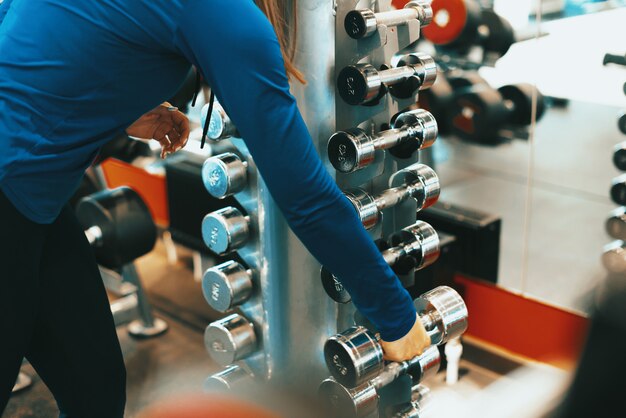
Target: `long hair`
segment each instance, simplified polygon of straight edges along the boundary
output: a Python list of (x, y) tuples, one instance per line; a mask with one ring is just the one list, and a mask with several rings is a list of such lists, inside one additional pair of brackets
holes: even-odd
[(290, 79), (293, 77), (301, 83), (306, 84), (304, 76), (295, 66), (293, 62), (296, 45), (297, 20), (295, 16), (295, 11), (297, 7), (297, 1), (293, 0), (293, 9), (292, 17), (288, 18), (288, 14), (283, 4), (283, 0), (256, 0), (258, 6), (264, 13), (275, 29), (282, 53), (287, 74)]

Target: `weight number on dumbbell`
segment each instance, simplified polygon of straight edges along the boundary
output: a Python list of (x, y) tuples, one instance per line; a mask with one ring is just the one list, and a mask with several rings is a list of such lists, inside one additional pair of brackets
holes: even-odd
[(411, 21), (416, 20), (420, 22), (422, 26), (428, 25), (432, 19), (432, 9), (429, 2), (424, 0), (409, 1), (403, 9), (386, 12), (376, 13), (370, 9), (353, 10), (346, 15), (344, 22), (344, 27), (348, 35), (356, 40), (370, 36), (377, 32), (379, 26), (391, 27), (406, 24)]

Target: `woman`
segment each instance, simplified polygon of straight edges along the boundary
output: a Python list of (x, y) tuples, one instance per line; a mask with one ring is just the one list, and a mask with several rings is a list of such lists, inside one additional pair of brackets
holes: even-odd
[[(55, 396), (63, 415), (74, 417), (122, 417), (124, 406), (125, 371), (119, 345), (98, 270), (84, 235), (70, 210), (64, 207), (101, 145), (128, 127), (129, 135), (158, 139), (167, 153), (186, 145), (189, 125), (181, 114), (158, 103), (174, 94), (193, 64), (202, 73), (242, 135), (275, 200), (295, 233), (318, 260), (341, 278), (358, 308), (380, 329), (387, 358), (400, 361), (420, 353), (429, 342), (408, 295), (367, 234), (354, 211), (323, 166), (289, 90), (288, 75), (301, 81), (301, 76), (291, 63), (282, 18), (273, 0), (220, 0), (82, 1), (60, 0), (4, 0), (0, 7), (0, 224), (4, 239), (0, 245), (2, 271), (0, 299), (0, 330), (4, 339), (0, 349), (0, 411), (4, 408), (23, 356), (27, 357)], [(269, 20), (278, 28), (278, 37)]]

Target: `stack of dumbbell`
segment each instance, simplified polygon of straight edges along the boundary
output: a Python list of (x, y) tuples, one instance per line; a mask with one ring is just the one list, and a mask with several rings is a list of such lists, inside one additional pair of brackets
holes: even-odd
[[(432, 4), (433, 14), (433, 23), (424, 29), (423, 33), (425, 38), (434, 44), (443, 61), (453, 62), (463, 68), (476, 68), (483, 65), (493, 65), (495, 61), (507, 53), (510, 48), (516, 41), (514, 30), (508, 21), (489, 9), (482, 9), (478, 2), (473, 0), (433, 0)], [(478, 60), (469, 57), (480, 56)]]
[[(418, 40), (420, 27), (430, 24), (433, 11), (428, 1), (411, 1), (401, 10), (390, 10), (387, 1), (377, 1), (376, 10), (356, 9), (357, 1), (345, 0), (337, 3), (336, 59), (337, 63), (337, 90), (341, 99), (336, 102), (337, 125), (341, 129), (329, 138), (326, 155), (336, 171), (336, 179), (389, 264), (401, 279), (414, 276), (414, 272), (434, 263), (439, 255), (439, 238), (436, 231), (427, 223), (415, 220), (415, 212), (435, 204), (440, 194), (439, 179), (432, 168), (417, 161), (421, 152), (427, 151), (438, 137), (438, 126), (434, 116), (428, 110), (408, 107), (416, 102), (418, 92), (431, 88), (437, 76), (437, 66), (430, 56), (418, 52), (401, 56), (392, 67), (389, 63), (398, 50)], [(322, 266), (321, 275), (322, 284), (330, 298), (339, 304), (339, 324), (348, 324), (347, 330), (328, 339), (324, 347), (326, 363), (332, 377), (322, 382), (319, 391), (327, 415), (346, 418), (372, 416), (416, 417), (422, 414), (427, 404), (428, 390), (421, 382), (437, 373), (440, 361), (439, 351), (436, 346), (462, 334), (467, 326), (467, 310), (461, 297), (451, 288), (441, 287), (426, 293), (414, 301), (421, 319), (429, 333), (433, 345), (418, 357), (401, 363), (385, 363), (377, 331), (352, 305), (350, 296), (338, 277)], [(407, 396), (393, 396), (384, 392), (390, 388)], [(407, 287), (412, 285), (410, 280), (402, 281)]]
[[(443, 135), (451, 135), (475, 143), (490, 145), (495, 145), (509, 139), (527, 137), (526, 130), (533, 120), (540, 120), (545, 110), (545, 100), (539, 91), (532, 84), (522, 83), (503, 86), (497, 89), (493, 88), (475, 71), (452, 70), (438, 75), (437, 81), (431, 89), (421, 94), (418, 106), (431, 111), (439, 122), (439, 132)], [(533, 116), (533, 107), (537, 108)]]

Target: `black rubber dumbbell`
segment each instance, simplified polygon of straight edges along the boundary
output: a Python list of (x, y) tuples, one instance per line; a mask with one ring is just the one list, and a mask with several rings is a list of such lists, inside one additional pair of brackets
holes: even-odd
[(610, 195), (613, 201), (617, 204), (622, 206), (626, 206), (626, 173), (613, 179), (610, 191)]
[[(626, 113), (625, 111), (618, 119), (618, 128), (620, 131), (622, 133), (626, 135)], [(625, 85), (625, 95), (626, 93), (626, 83)]]
[(370, 64), (357, 64), (346, 67), (340, 71), (337, 81), (337, 87), (340, 95), (345, 102), (352, 105), (375, 104), (389, 91), (396, 98), (408, 98), (414, 95), (417, 91), (429, 88), (434, 82), (437, 75), (436, 64), (431, 56), (421, 53), (406, 54), (398, 63), (396, 67), (392, 68), (385, 66), (379, 70)]
[(76, 215), (94, 251), (98, 263), (105, 267), (112, 269), (118, 269), (151, 251), (154, 247), (157, 237), (157, 230), (151, 215), (150, 211), (140, 196), (132, 189), (128, 187), (120, 187), (118, 188), (99, 192), (81, 199), (76, 208)]
[(399, 158), (409, 158), (417, 151), (431, 146), (435, 141), (438, 135), (437, 122), (431, 113), (422, 109), (417, 109), (401, 113), (394, 119), (389, 130), (382, 131), (375, 135), (369, 134), (359, 128), (353, 128), (337, 132), (330, 137), (327, 148), (329, 159), (337, 171), (344, 173), (350, 173), (364, 168), (374, 162), (376, 150), (388, 149), (391, 154)]
[(618, 144), (614, 147), (613, 160), (614, 165), (618, 170), (622, 171), (626, 171), (626, 141), (625, 141)]
[(622, 206), (612, 211), (606, 221), (605, 226), (606, 231), (608, 235), (615, 239), (622, 240), (622, 241), (626, 240), (626, 207)]
[(499, 131), (508, 126), (517, 128), (528, 126), (531, 122), (533, 114), (533, 96), (536, 95), (536, 120), (540, 120), (545, 110), (545, 102), (543, 97), (533, 85), (525, 83), (502, 86), (497, 90), (485, 85), (480, 85), (462, 90), (455, 95), (454, 102), (447, 116), (451, 132), (461, 138), (476, 142), (487, 143), (492, 143), (499, 139)]
[(434, 116), (438, 123), (438, 133), (442, 135), (450, 134), (450, 127), (448, 114), (454, 103), (455, 95), (466, 89), (482, 85), (487, 85), (487, 81), (474, 71), (465, 71), (455, 70), (445, 73), (439, 72), (436, 81), (431, 88), (420, 93), (418, 100), (418, 106), (431, 112)]
[[(413, 270), (420, 270), (434, 263), (439, 256), (439, 238), (436, 231), (427, 222), (417, 221), (416, 223), (393, 235), (390, 240), (393, 247), (379, 240), (377, 243), (382, 252), (383, 257), (388, 264), (393, 267), (396, 274), (407, 274)], [(339, 303), (347, 303), (351, 301), (351, 297), (348, 292), (343, 286), (340, 279), (335, 276), (323, 266), (321, 272), (321, 280), (324, 288), (329, 297)]]
[(482, 10), (477, 2), (470, 0), (434, 0), (431, 4), (433, 11), (433, 22), (423, 30), (424, 37), (433, 43), (436, 47), (445, 51), (451, 51), (458, 54), (465, 54), (472, 46), (480, 46), (486, 51), (496, 53), (500, 56), (506, 54), (515, 40), (515, 33), (510, 23), (492, 10), (486, 9)]

